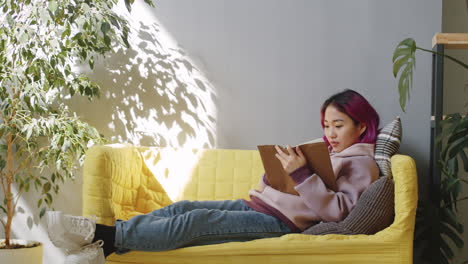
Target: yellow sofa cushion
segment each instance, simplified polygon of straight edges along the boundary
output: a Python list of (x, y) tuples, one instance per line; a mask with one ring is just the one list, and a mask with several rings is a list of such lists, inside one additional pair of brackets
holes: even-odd
[[(115, 219), (127, 219), (138, 214), (146, 213), (182, 199), (195, 200), (217, 200), (247, 198), (248, 190), (256, 187), (263, 172), (263, 168), (257, 150), (195, 150), (114, 145), (92, 147), (87, 153), (83, 173), (83, 215), (87, 216), (94, 215), (98, 216), (98, 222), (113, 226)], [(392, 158), (392, 170), (395, 182), (395, 219), (392, 225), (374, 235), (332, 235), (318, 236), (299, 234), (290, 234), (277, 238), (184, 248), (163, 252), (150, 252), (132, 251), (123, 255), (112, 254), (108, 259), (108, 263), (251, 263), (303, 263), (307, 261), (312, 263), (412, 263), (412, 256), (414, 225), (417, 200), (417, 180), (414, 160), (408, 156), (395, 154)]]

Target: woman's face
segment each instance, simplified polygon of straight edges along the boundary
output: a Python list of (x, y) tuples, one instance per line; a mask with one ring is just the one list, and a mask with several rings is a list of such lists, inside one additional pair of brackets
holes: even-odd
[(366, 129), (365, 124), (361, 123), (356, 125), (352, 119), (346, 114), (341, 112), (333, 105), (329, 105), (325, 110), (324, 121), (324, 133), (334, 152), (340, 152), (350, 146), (359, 141), (361, 135)]

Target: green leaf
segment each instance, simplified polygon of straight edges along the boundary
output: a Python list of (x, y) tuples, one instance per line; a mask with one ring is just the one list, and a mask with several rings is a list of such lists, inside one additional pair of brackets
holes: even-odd
[(48, 182), (44, 185), (43, 184), (43, 188), (42, 193), (45, 194), (49, 192), (51, 188), (51, 184)]
[(441, 233), (448, 237), (458, 248), (463, 248), (464, 244), (463, 240), (461, 239), (460, 235), (453, 231), (454, 230), (444, 223), (441, 226)]
[(116, 27), (118, 29), (120, 29), (120, 24), (115, 16), (111, 15), (109, 18), (112, 25)]
[(39, 179), (35, 179), (34, 181), (35, 189), (38, 190), (39, 190), (39, 189), (41, 185), (41, 183)]
[(465, 136), (465, 137), (459, 139), (452, 143), (452, 147), (450, 149), (448, 153), (448, 158), (451, 159), (455, 157), (461, 152), (463, 151), (463, 149), (468, 147), (468, 137)]
[(7, 210), (2, 206), (0, 204), (0, 209), (6, 214), (7, 214)]
[(414, 53), (416, 50), (416, 43), (414, 39), (412, 38), (406, 38), (398, 44), (398, 47), (406, 47), (410, 48), (412, 53)]
[(91, 88), (88, 86), (86, 86), (85, 89), (85, 95), (89, 97), (93, 96), (93, 92)]
[(40, 212), (39, 216), (41, 219), (44, 215), (46, 211), (46, 209), (47, 208), (43, 207)]
[(26, 139), (29, 140), (31, 136), (33, 131), (33, 127), (31, 126), (29, 126), (27, 130), (27, 132)]
[(464, 171), (467, 172), (468, 172), (468, 158), (465, 152), (466, 151), (462, 151), (459, 153), (464, 165)]
[(128, 41), (128, 28), (126, 27), (123, 29), (122, 40), (124, 43), (126, 47), (126, 48), (130, 48), (130, 45)]
[(398, 57), (410, 55), (411, 53), (411, 48), (407, 47), (397, 47), (394, 52), (392, 59), (392, 62), (396, 62), (395, 61)]
[(45, 199), (46, 204), (50, 207), (52, 203), (53, 199), (51, 194), (49, 193), (47, 193)]
[(442, 208), (441, 213), (441, 218), (440, 220), (446, 223), (456, 230), (457, 232), (461, 234), (464, 232), (464, 228), (462, 224), (458, 221), (456, 215), (448, 208)]
[(395, 61), (393, 65), (393, 74), (395, 78), (397, 77), (398, 73), (403, 66), (407, 64), (411, 63), (412, 58), (411, 55), (406, 55)]
[(91, 69), (94, 69), (94, 57), (92, 56), (90, 57), (88, 62)]
[(399, 43), (395, 49), (394, 52), (392, 59), (392, 62), (396, 62), (395, 61), (398, 57), (403, 56), (409, 55), (413, 57), (416, 50), (416, 44), (413, 38), (407, 38)]
[(80, 52), (80, 53), (82, 60), (86, 60), (88, 52), (87, 53), (86, 49), (82, 49)]
[(22, 43), (26, 43), (29, 39), (29, 37), (27, 33), (26, 32), (24, 33), (20, 36), (19, 42)]
[(68, 23), (66, 29), (62, 32), (61, 37), (62, 40), (66, 37), (70, 36), (71, 32), (70, 26)]
[(443, 254), (449, 259), (453, 258), (454, 254), (453, 251), (446, 241), (443, 239), (441, 239), (440, 242), (440, 249)]
[(51, 58), (50, 61), (51, 66), (54, 67), (57, 65), (56, 59), (55, 58)]
[(147, 4), (152, 7), (155, 7), (154, 4), (152, 0), (144, 0), (146, 4)]
[(131, 12), (131, 6), (134, 2), (134, 0), (125, 0), (125, 5), (128, 11)]
[(51, 13), (53, 13), (57, 10), (58, 6), (57, 2), (55, 1), (50, 1), (49, 4), (48, 8)]
[(400, 75), (400, 77), (398, 85), (399, 95), (400, 105), (402, 110), (405, 111), (405, 107), (407, 98), (409, 98), (409, 93), (410, 85), (413, 73), (413, 63), (409, 62), (403, 70)]
[(24, 185), (24, 188), (25, 192), (29, 192), (30, 186), (30, 184), (28, 180)]
[(442, 187), (443, 191), (449, 192), (456, 184), (459, 184), (460, 180), (459, 178), (450, 177), (445, 179), (444, 178), (443, 184), (444, 188), (443, 189)]
[(37, 205), (38, 208), (40, 208), (43, 201), (43, 199), (39, 199)]
[[(441, 260), (440, 258), (441, 263), (439, 264), (452, 264), (450, 263), (449, 263), (448, 258), (444, 252), (443, 253), (441, 249), (439, 249), (439, 250), (441, 254)], [(430, 260), (434, 260), (430, 257), (429, 256), (429, 261), (426, 263), (430, 263), (432, 261)]]
[(465, 129), (457, 129), (457, 125), (451, 132), (448, 136), (448, 139), (447, 144), (451, 144), (460, 139), (461, 138), (465, 137), (468, 135), (468, 131)]
[(101, 30), (105, 35), (108, 31), (109, 33), (110, 28), (110, 24), (107, 22), (103, 22), (101, 25)]
[(108, 48), (109, 46), (110, 48), (111, 42), (111, 40), (109, 36), (105, 35), (104, 36), (104, 42)]
[(82, 36), (83, 33), (81, 32), (79, 32), (73, 36), (72, 39), (75, 40), (80, 40)]
[(445, 164), (448, 171), (450, 175), (452, 175), (456, 178), (454, 179), (458, 179), (457, 174), (458, 176), (458, 160), (455, 158), (451, 158), (453, 159), (447, 160), (449, 161)]
[(8, 148), (7, 145), (4, 144), (0, 144), (0, 152), (6, 152)]
[(407, 80), (407, 75), (406, 73), (402, 73), (400, 76), (400, 79), (398, 85), (399, 97), (399, 101), (401, 109), (404, 111), (406, 103), (406, 97), (407, 91), (409, 88), (409, 84)]
[(398, 86), (400, 106), (403, 111), (405, 111), (406, 100), (410, 95), (409, 90), (412, 86), (413, 82), (413, 69), (415, 66), (415, 56), (416, 44), (414, 40), (410, 38), (407, 38), (399, 43), (396, 48), (392, 59), (393, 63), (393, 73), (395, 78), (397, 77), (398, 73), (403, 68), (402, 72), (400, 74)]

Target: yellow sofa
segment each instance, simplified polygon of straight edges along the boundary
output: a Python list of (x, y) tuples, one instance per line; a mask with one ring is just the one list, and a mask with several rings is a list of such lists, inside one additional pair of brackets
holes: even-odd
[[(263, 172), (262, 164), (257, 151), (253, 150), (195, 149), (182, 149), (147, 147), (137, 147), (126, 145), (94, 146), (87, 151), (83, 172), (83, 216), (96, 215), (100, 224), (113, 225), (116, 219), (125, 219), (160, 208), (178, 200), (216, 200), (246, 198), (249, 189), (256, 187)], [(246, 242), (234, 242), (222, 244), (190, 247), (163, 252), (152, 252), (134, 251), (121, 255), (112, 254), (107, 259), (107, 263), (204, 263), (349, 263), (413, 263), (413, 238), (417, 200), (417, 180), (415, 163), (411, 157), (403, 155), (394, 155), (391, 160), (395, 184), (395, 220), (391, 226), (373, 235), (330, 235), (318, 236), (299, 234), (289, 234), (278, 238), (262, 239)]]

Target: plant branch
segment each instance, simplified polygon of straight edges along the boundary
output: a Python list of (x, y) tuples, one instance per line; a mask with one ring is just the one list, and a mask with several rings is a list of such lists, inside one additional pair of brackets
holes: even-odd
[(444, 205), (444, 207), (450, 207), (452, 204), (457, 203), (464, 200), (468, 200), (468, 197), (463, 197), (465, 198), (461, 198), (451, 202)]
[(443, 56), (449, 59), (462, 66), (466, 69), (468, 69), (468, 64), (466, 64), (463, 62), (449, 55), (442, 53), (437, 52), (432, 50), (424, 49), (425, 48), (416, 47), (416, 49), (419, 49), (428, 52), (438, 55)]
[(22, 195), (23, 190), (20, 190), (17, 195), (18, 196), (12, 199), (16, 199), (17, 200), (13, 201), (13, 209), (15, 213), (17, 206), (17, 205)]
[(2, 187), (4, 194), (6, 194), (6, 190), (5, 179), (3, 179), (7, 176), (3, 173), (3, 170), (0, 175), (0, 176)]

